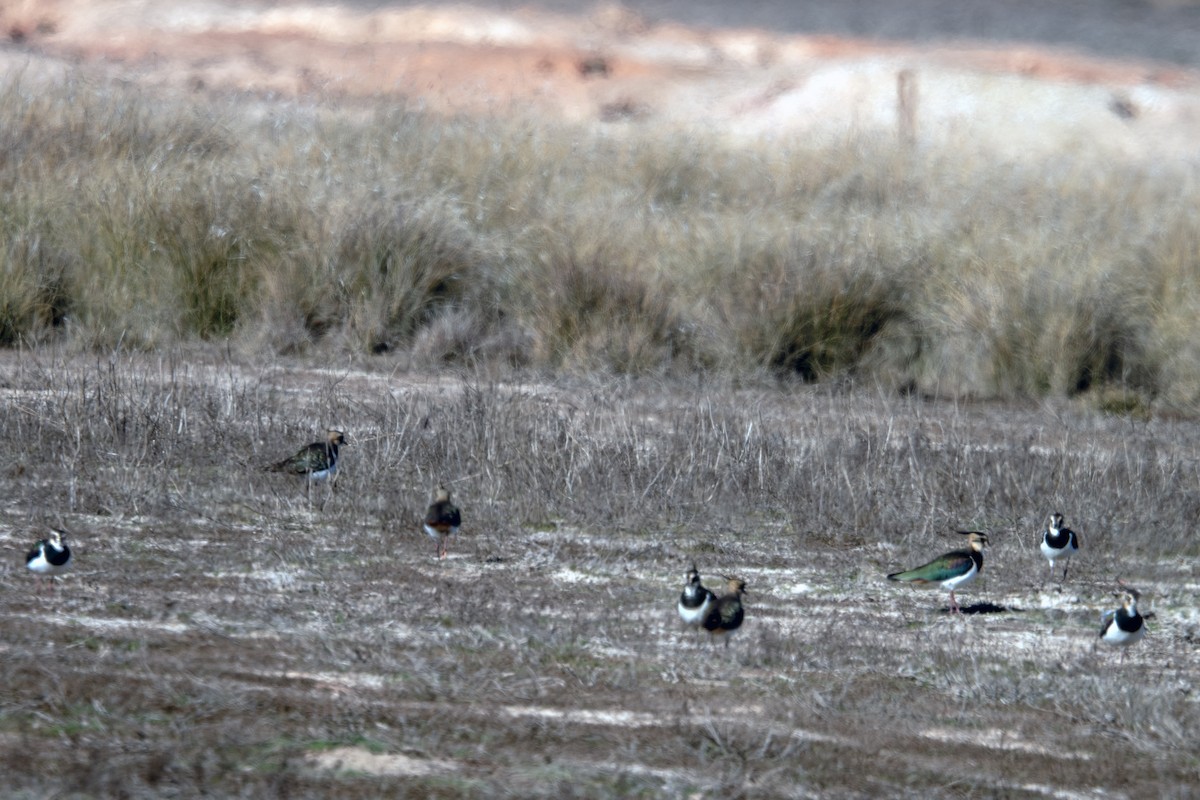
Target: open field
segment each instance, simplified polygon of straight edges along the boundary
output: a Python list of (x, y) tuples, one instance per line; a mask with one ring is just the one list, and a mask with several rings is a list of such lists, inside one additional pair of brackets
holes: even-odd
[[(0, 370), (0, 734), (2, 797), (840, 797), (1187, 798), (1200, 786), (1200, 539), (1200, 150), (1200, 79), (1194, 3), (1021, 3), (1002, 42), (962, 39), (1003, 4), (914, 3), (944, 14), (932, 29), (879, 3), (798, 4), (711, 5), (691, 28), (673, 1), (590, 7), (550, 0), (540, 10), (434, 4), (99, 0), (0, 1)], [(693, 559), (711, 587), (726, 573), (749, 582), (747, 622), (727, 649), (679, 628), (673, 605)], [(884, 579), (961, 544), (954, 528), (986, 529), (991, 539), (982, 578), (959, 594), (967, 615), (950, 616), (945, 596)], [(262, 470), (334, 425), (350, 435), (334, 493)], [(1125, 655), (1097, 648), (1098, 623), (1119, 578), (1142, 590), (1151, 633)], [(50, 591), (25, 571), (20, 557), (49, 525), (70, 529), (76, 568)], [(418, 527), (434, 485), (450, 482), (466, 521), (444, 562)], [(1054, 509), (1083, 537), (1068, 580), (1049, 580), (1035, 536)], [(923, 39), (928, 44), (797, 34), (817, 31)]]
[[(210, 353), (71, 358), (47, 352), (6, 354), (0, 369), (3, 446), (0, 591), (0, 764), (7, 797), (291, 796), (1098, 797), (1190, 797), (1200, 776), (1196, 518), (1200, 508), (1200, 437), (1194, 423), (1097, 415), (1079, 404), (961, 405), (855, 392), (737, 387), (712, 381), (499, 381), (471, 371), (453, 376), (233, 362)], [(721, 571), (746, 578), (750, 591), (745, 628), (726, 650), (677, 629), (673, 605), (692, 558), (712, 584)], [(969, 614), (949, 617), (944, 595), (887, 583), (883, 575), (951, 548), (953, 526), (985, 528), (993, 536), (982, 579), (959, 595)], [(261, 469), (330, 425), (344, 426), (352, 440), (336, 493), (309, 501), (298, 484)], [(1126, 656), (1094, 648), (1099, 618), (1118, 577), (1142, 589), (1151, 633)], [(72, 530), (77, 568), (40, 598), (18, 556), (50, 523)], [(1064, 587), (1047, 581), (1034, 534), (1050, 509), (1062, 510), (1084, 541)], [(451, 480), (466, 521), (445, 562), (417, 527), (432, 485)]]

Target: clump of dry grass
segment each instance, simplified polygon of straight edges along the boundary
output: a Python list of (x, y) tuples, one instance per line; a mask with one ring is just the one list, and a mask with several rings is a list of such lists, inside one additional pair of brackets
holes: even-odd
[(0, 258), (0, 346), (11, 347), (23, 341), (38, 343), (48, 333), (63, 325), (71, 310), (72, 300), (66, 280), (75, 269), (66, 254), (52, 249), (48, 251), (36, 230), (24, 230), (13, 234)]
[(532, 359), (543, 365), (581, 371), (612, 371), (623, 374), (657, 374), (680, 366), (695, 367), (701, 355), (695, 352), (685, 330), (686, 322), (674, 307), (674, 294), (667, 279), (651, 274), (634, 264), (625, 264), (626, 253), (609, 254), (603, 244), (594, 253), (578, 252), (570, 243), (563, 243), (564, 252), (546, 252), (538, 275), (531, 277), (529, 308), (523, 310), (526, 324), (537, 332)]
[(7, 119), (0, 178), (8, 199), (0, 219), (7, 246), (0, 309), (0, 342), (43, 341), (52, 335), (101, 349), (229, 338), (277, 352), (401, 353), (428, 362), (519, 364), (636, 375), (701, 372), (744, 378), (767, 372), (812, 381), (847, 378), (907, 391), (980, 397), (1122, 395), (1137, 407), (1191, 408), (1200, 395), (1200, 363), (1188, 343), (1196, 340), (1194, 177), (1184, 167), (1156, 168), (1109, 164), (1099, 149), (1050, 164), (997, 164), (978, 151), (926, 154), (883, 143), (854, 140), (810, 147), (764, 142), (735, 145), (698, 135), (669, 140), (635, 132), (622, 138), (522, 121), (438, 119), (402, 108), (365, 115), (352, 108), (262, 107), (254, 114), (221, 102), (183, 104), (122, 87), (70, 80), (34, 91), (17, 77), (0, 94)]

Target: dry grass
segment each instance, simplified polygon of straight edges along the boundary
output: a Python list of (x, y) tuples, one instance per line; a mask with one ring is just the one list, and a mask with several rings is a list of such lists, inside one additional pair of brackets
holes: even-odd
[(374, 354), (423, 364), (516, 365), (637, 376), (708, 374), (738, 381), (771, 374), (949, 396), (1010, 398), (1083, 395), (1116, 412), (1193, 411), (1200, 396), (1200, 354), (1196, 353), (1198, 185), (1193, 164), (1139, 165), (1113, 159), (1099, 144), (1079, 146), (1049, 162), (1000, 163), (982, 150), (911, 152), (884, 141), (734, 144), (706, 135), (613, 134), (519, 121), (440, 119), (402, 108), (313, 107), (191, 97), (186, 102), (74, 77), (46, 85), (17, 75), (0, 89), (0, 108), (9, 122), (0, 136), (0, 235), (0, 344), (58, 342), (99, 351), (228, 340), (249, 351), (341, 357)]
[[(9, 554), (0, 627), (0, 762), (7, 796), (296, 796), (749, 797), (1188, 796), (1197, 781), (1196, 538), (1200, 444), (1193, 424), (1160, 418), (1136, 422), (1060, 403), (1026, 408), (941, 403), (856, 392), (787, 391), (675, 380), (498, 382), (471, 370), (456, 378), (240, 363), (212, 357), (210, 349), (162, 356), (68, 357), (46, 349), (6, 355), (2, 368), (5, 465), (0, 530)], [(951, 526), (986, 527), (994, 540), (983, 579), (959, 596), (969, 608), (1006, 610), (948, 618), (943, 596), (888, 584), (882, 575), (952, 546)], [(693, 557), (707, 577), (733, 572), (749, 581), (748, 622), (727, 651), (678, 630), (672, 604)], [(334, 423), (353, 439), (336, 492), (309, 503), (298, 484), (260, 469)], [(1093, 649), (1096, 624), (1118, 576), (1145, 590), (1152, 631), (1126, 658)], [(51, 597), (37, 598), (18, 556), (47, 522), (71, 528), (78, 565)], [(1034, 531), (1051, 508), (1062, 509), (1085, 543), (1062, 593), (1046, 584)], [(417, 525), (433, 484), (452, 480), (466, 525), (442, 563)]]

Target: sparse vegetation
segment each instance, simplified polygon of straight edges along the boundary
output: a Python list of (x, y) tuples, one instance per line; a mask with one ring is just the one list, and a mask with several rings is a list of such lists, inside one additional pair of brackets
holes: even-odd
[(616, 134), (512, 120), (437, 119), (407, 108), (304, 107), (189, 98), (186, 105), (121, 86), (71, 79), (48, 86), (17, 76), (3, 86), (0, 233), (0, 345), (60, 341), (102, 351), (225, 339), (277, 353), (402, 354), (422, 364), (506, 364), (630, 375), (715, 374), (742, 380), (769, 373), (812, 381), (852, 378), (865, 385), (948, 396), (1000, 398), (1082, 395), (1109, 409), (1192, 411), (1200, 399), (1199, 232), (1196, 166), (1118, 162), (1084, 146), (1049, 163), (997, 163), (983, 152), (916, 152), (882, 141), (732, 143), (700, 134), (671, 138), (633, 131)]
[[(63, 356), (48, 348), (3, 357), (3, 443), (12, 456), (1, 474), (0, 536), (14, 558), (48, 522), (71, 529), (77, 569), (43, 598), (15, 565), (3, 589), (0, 748), (7, 796), (326, 795), (515, 796), (1047, 796), (1062, 791), (1184, 798), (1195, 784), (1197, 726), (1192, 522), (1199, 512), (1195, 425), (1158, 417), (1141, 421), (1064, 404), (1024, 409), (812, 390), (739, 389), (713, 382), (574, 379), (508, 386), (472, 371), (434, 381), (354, 369), (309, 370), (297, 362), (259, 367), (219, 360), (211, 346), (184, 355)], [(943, 595), (887, 585), (884, 573), (952, 545), (952, 526), (986, 527), (993, 541), (982, 578), (958, 599), (992, 612), (949, 618)], [(677, 627), (673, 602), (693, 558), (712, 583), (722, 571), (748, 580), (747, 621), (727, 651)], [(351, 434), (336, 492), (310, 502), (300, 484), (261, 469), (336, 422)], [(1144, 590), (1152, 632), (1126, 658), (1094, 648), (1099, 617), (1119, 576)], [(1046, 576), (1034, 533), (1048, 507), (1068, 511), (1085, 544), (1061, 593)], [(431, 485), (449, 480), (464, 511), (464, 531), (441, 562), (419, 527)]]
[[(914, 797), (1190, 797), (1200, 765), (1194, 521), (1200, 517), (1200, 227), (1197, 164), (1116, 160), (1094, 141), (1046, 159), (1005, 163), (969, 145), (936, 151), (874, 139), (729, 141), (713, 132), (662, 133), (641, 97), (613, 94), (594, 129), (519, 119), (441, 118), (388, 102), (287, 102), (201, 91), (183, 96), (73, 76), (8, 75), (0, 87), (0, 416), (0, 538), (11, 558), (0, 593), (0, 793), (7, 797)], [(747, 619), (728, 650), (676, 625), (674, 601), (693, 560), (712, 587), (723, 573), (748, 581)], [(966, 618), (945, 615), (945, 596), (887, 584), (884, 575), (958, 545), (958, 526), (990, 533), (983, 577), (960, 595)], [(1151, 633), (1124, 657), (1096, 648), (1098, 620), (1119, 577), (1142, 590)], [(335, 490), (262, 470), (332, 425), (350, 434)], [(70, 529), (76, 570), (40, 596), (18, 558), (49, 524)], [(1084, 541), (1066, 582), (1047, 577), (1034, 532), (1052, 509), (1063, 510)], [(464, 511), (463, 531), (442, 562), (419, 527), (432, 487), (444, 481)], [(599, 82), (613, 65), (596, 55), (576, 70)]]

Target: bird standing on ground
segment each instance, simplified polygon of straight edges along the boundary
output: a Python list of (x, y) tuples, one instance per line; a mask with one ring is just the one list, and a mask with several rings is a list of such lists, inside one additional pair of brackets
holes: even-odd
[(700, 576), (694, 562), (687, 574), (687, 582), (677, 602), (677, 610), (684, 623), (691, 627), (697, 628), (703, 625), (710, 611), (716, 602), (716, 598), (711, 591), (702, 585)]
[(434, 502), (428, 507), (423, 527), (426, 534), (437, 541), (437, 554), (439, 559), (447, 557), (447, 541), (450, 536), (457, 534), (461, 523), (461, 515), (459, 509), (451, 502), (449, 490), (443, 486), (439, 486), (436, 491)]
[(1071, 529), (1063, 527), (1063, 514), (1055, 512), (1048, 516), (1045, 528), (1041, 535), (1040, 550), (1049, 563), (1050, 574), (1053, 575), (1056, 560), (1064, 560), (1063, 580), (1065, 580), (1069, 566), (1069, 558), (1079, 550), (1080, 543), (1078, 535)]
[(26, 555), (26, 567), (34, 573), (47, 578), (52, 578), (69, 570), (72, 557), (71, 551), (64, 541), (65, 532), (57, 529), (52, 528), (48, 537), (37, 542), (33, 549)]
[(1122, 648), (1122, 661), (1124, 658), (1124, 649), (1143, 638), (1146, 631), (1144, 619), (1137, 610), (1137, 603), (1141, 593), (1130, 587), (1125, 587), (1118, 595), (1121, 599), (1121, 607), (1104, 612), (1099, 638), (1108, 644)]
[(746, 592), (746, 583), (740, 579), (726, 577), (727, 585), (726, 593), (713, 603), (702, 623), (713, 639), (719, 636), (725, 638), (725, 646), (728, 647), (730, 637), (742, 624), (744, 617), (742, 597)]
[(942, 555), (927, 564), (909, 570), (887, 575), (889, 580), (915, 583), (919, 585), (935, 584), (949, 590), (950, 610), (955, 613), (962, 614), (955, 597), (955, 590), (975, 579), (983, 568), (983, 551), (988, 545), (988, 538), (985, 533), (977, 531), (956, 531), (961, 535), (967, 536), (969, 549), (953, 551)]
[(336, 477), (339, 464), (339, 447), (349, 444), (343, 432), (332, 428), (327, 430), (326, 440), (312, 443), (302, 448), (294, 455), (269, 466), (269, 470), (304, 476), (311, 482), (320, 482)]

